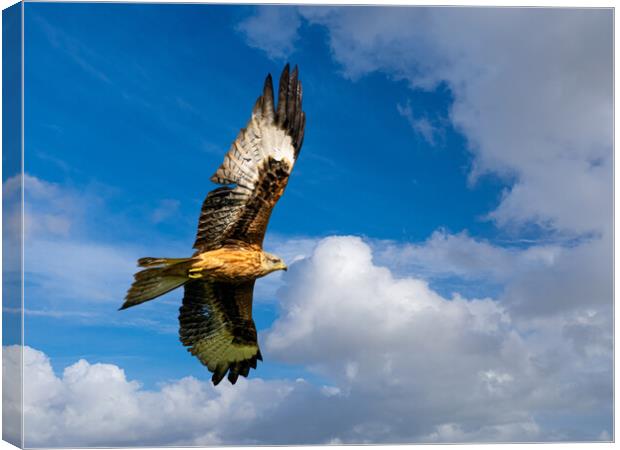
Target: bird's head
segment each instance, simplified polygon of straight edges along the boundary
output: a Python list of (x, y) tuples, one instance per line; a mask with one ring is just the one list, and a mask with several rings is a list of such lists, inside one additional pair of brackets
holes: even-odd
[(287, 266), (283, 260), (279, 257), (275, 255), (265, 252), (264, 255), (265, 257), (264, 264), (269, 273), (279, 270), (287, 271)]

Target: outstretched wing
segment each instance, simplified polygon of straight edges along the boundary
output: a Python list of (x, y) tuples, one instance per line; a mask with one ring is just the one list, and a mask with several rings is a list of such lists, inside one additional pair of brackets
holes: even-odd
[(254, 281), (235, 284), (227, 283), (214, 283), (196, 279), (188, 281), (185, 285), (185, 293), (179, 316), (180, 328), (180, 340), (188, 349), (196, 357), (213, 373), (212, 380), (215, 386), (223, 379), (227, 372), (229, 381), (234, 385), (239, 375), (247, 377), (250, 368), (256, 368), (257, 360), (263, 360), (258, 345), (255, 325), (252, 319), (252, 300)]
[(280, 79), (277, 110), (275, 106), (271, 75), (267, 75), (262, 96), (258, 98), (247, 126), (242, 129), (226, 155), (224, 161), (210, 180), (225, 185), (210, 192), (203, 203), (194, 248), (201, 252), (240, 242), (261, 246), (272, 210), (285, 188), (303, 142), (305, 123), (305, 115), (302, 109), (302, 86), (298, 79), (297, 66), (290, 74), (288, 64), (283, 71)]

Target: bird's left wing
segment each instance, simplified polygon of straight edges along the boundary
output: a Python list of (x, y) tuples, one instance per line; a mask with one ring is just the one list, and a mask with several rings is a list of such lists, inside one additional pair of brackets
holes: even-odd
[(180, 341), (213, 373), (212, 380), (216, 386), (228, 373), (228, 379), (233, 385), (240, 374), (246, 378), (251, 368), (256, 368), (257, 360), (263, 360), (258, 346), (256, 329), (252, 316), (252, 300), (254, 281), (235, 283), (210, 282), (198, 279), (188, 281), (185, 285), (185, 293), (179, 316), (180, 328)]
[(227, 244), (243, 243), (261, 246), (272, 210), (285, 188), (303, 142), (305, 123), (305, 115), (302, 109), (302, 87), (298, 77), (297, 66), (290, 74), (288, 64), (280, 77), (277, 109), (275, 105), (272, 81), (270, 74), (266, 79), (262, 95), (258, 98), (247, 126), (240, 133), (226, 155), (224, 161), (210, 180), (223, 186), (210, 192), (203, 203), (194, 248), (201, 252), (215, 249)]

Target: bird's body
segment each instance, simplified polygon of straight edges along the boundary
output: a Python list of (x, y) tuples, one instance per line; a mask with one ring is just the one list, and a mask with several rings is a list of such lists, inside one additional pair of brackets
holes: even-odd
[(232, 283), (257, 279), (277, 270), (287, 270), (286, 266), (279, 258), (264, 251), (259, 247), (254, 245), (240, 245), (232, 246), (228, 245), (217, 249), (199, 253), (189, 259), (143, 258), (138, 262), (141, 267), (165, 268), (161, 273), (162, 276), (179, 277), (190, 279), (202, 279), (207, 281)]
[(194, 262), (189, 270), (189, 278), (202, 278), (214, 281), (231, 282), (247, 281), (262, 277), (276, 270), (286, 270), (284, 263), (278, 258), (264, 251), (256, 246), (227, 246), (218, 249), (201, 253), (192, 258)]
[(153, 299), (181, 286), (186, 289), (179, 315), (181, 342), (213, 373), (212, 382), (217, 385), (228, 372), (228, 380), (234, 384), (239, 375), (246, 376), (262, 357), (258, 345), (256, 330), (252, 317), (252, 299), (255, 280), (277, 270), (286, 270), (286, 264), (278, 257), (262, 250), (262, 244), (272, 209), (283, 193), (303, 142), (305, 119), (301, 104), (302, 92), (296, 67), (291, 74), (287, 64), (280, 79), (276, 110), (271, 75), (266, 78), (262, 96), (258, 98), (248, 125), (239, 134), (211, 180), (222, 185), (208, 194), (203, 204), (198, 226), (194, 256), (187, 258), (141, 258), (137, 264), (144, 269), (136, 273), (121, 310)]
[(253, 246), (232, 247), (228, 246), (218, 249), (201, 253), (194, 258), (196, 261), (190, 270), (189, 278), (204, 278), (216, 281), (232, 282), (252, 280), (264, 276), (273, 271), (272, 266), (267, 263), (267, 258), (265, 254), (261, 249)]

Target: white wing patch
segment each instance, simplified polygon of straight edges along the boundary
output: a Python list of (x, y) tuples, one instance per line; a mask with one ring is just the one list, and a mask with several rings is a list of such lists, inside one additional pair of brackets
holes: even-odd
[(293, 146), (292, 139), (285, 131), (271, 125), (264, 134), (263, 143), (263, 151), (267, 156), (272, 157), (275, 161), (280, 161), (284, 160), (288, 162), (291, 168), (295, 162), (295, 150)]
[(226, 155), (223, 163), (212, 177), (212, 181), (222, 184), (238, 184), (249, 190), (253, 189), (260, 175), (259, 170), (263, 167), (262, 163), (270, 157), (278, 161), (286, 160), (291, 170), (295, 162), (295, 150), (291, 136), (284, 130), (271, 123), (267, 122), (254, 114), (246, 129), (242, 130)]

